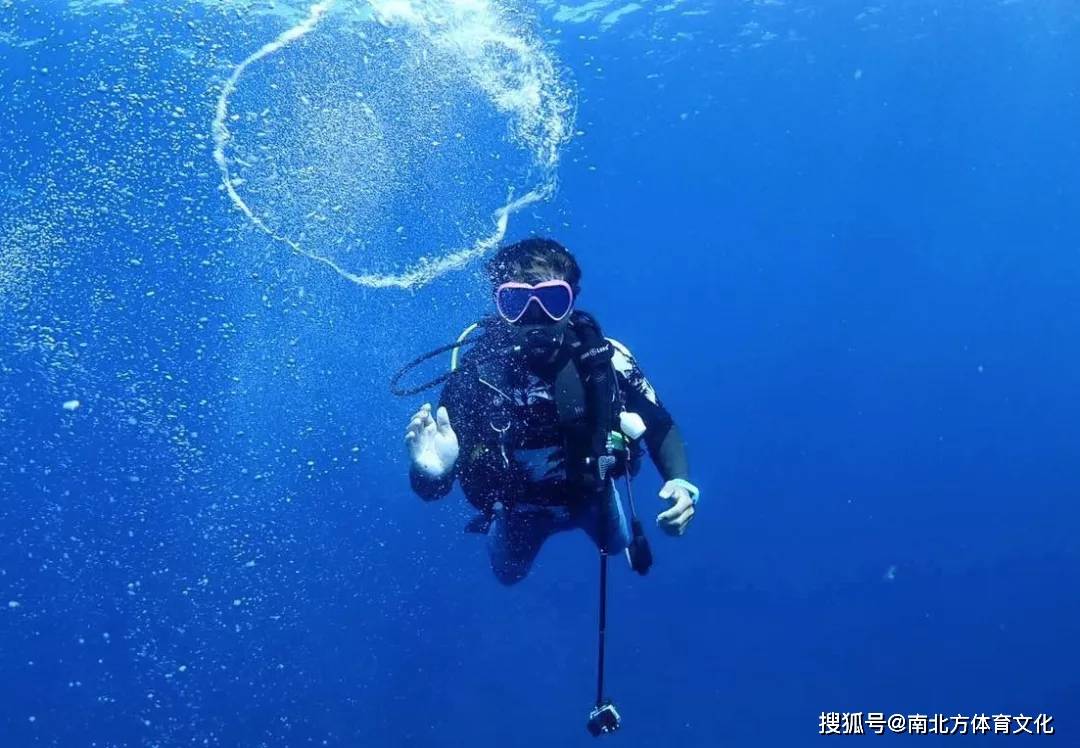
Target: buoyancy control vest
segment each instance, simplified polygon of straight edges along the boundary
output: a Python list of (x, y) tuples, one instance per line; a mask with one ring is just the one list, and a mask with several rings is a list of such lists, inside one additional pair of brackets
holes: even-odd
[[(569, 492), (582, 501), (607, 490), (611, 479), (626, 470), (636, 470), (641, 450), (619, 431), (619, 415), (623, 408), (622, 397), (612, 359), (614, 351), (612, 344), (604, 337), (596, 320), (585, 312), (575, 311), (566, 330), (561, 349), (552, 364), (554, 396)], [(516, 473), (511, 452), (529, 443), (528, 425), (520, 415), (522, 404), (513, 400), (514, 379), (525, 364), (512, 348), (502, 355), (493, 355), (490, 347), (481, 342), (461, 359), (455, 354), (451, 362), (456, 376), (469, 377), (483, 392), (475, 401), (480, 412), (471, 417), (481, 422), (477, 433), (478, 458), (484, 457), (483, 472), (498, 470), (506, 473), (493, 486), (491, 474), (482, 480), (470, 480), (463, 471), (462, 486), (469, 501), (483, 511), (489, 511), (495, 500), (526, 500), (527, 491), (513, 489), (526, 477)], [(471, 326), (458, 340), (463, 341), (477, 326)]]

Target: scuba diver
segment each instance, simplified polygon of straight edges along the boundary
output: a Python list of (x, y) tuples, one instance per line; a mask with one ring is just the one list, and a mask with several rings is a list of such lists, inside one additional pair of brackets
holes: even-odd
[(554, 239), (532, 238), (501, 248), (484, 267), (492, 285), (497, 314), (469, 327), (456, 342), (413, 362), (395, 377), (395, 384), (408, 368), (440, 352), (452, 350), (451, 371), (425, 386), (396, 394), (411, 394), (445, 381), (437, 409), (426, 402), (408, 423), (405, 438), (411, 460), (410, 479), (414, 492), (427, 501), (445, 497), (456, 479), (479, 514), (468, 528), (486, 534), (492, 568), (499, 582), (510, 585), (525, 578), (543, 542), (556, 531), (584, 529), (604, 555), (625, 552), (633, 568), (644, 574), (652, 560), (629, 495), (632, 522), (628, 522), (614, 479), (635, 474), (645, 445), (664, 482), (658, 496), (670, 505), (656, 517), (658, 526), (669, 535), (682, 536), (694, 516), (699, 492), (690, 481), (685, 445), (675, 424), (625, 345), (603, 336), (596, 319), (574, 307), (580, 291), (581, 269), (572, 254)]

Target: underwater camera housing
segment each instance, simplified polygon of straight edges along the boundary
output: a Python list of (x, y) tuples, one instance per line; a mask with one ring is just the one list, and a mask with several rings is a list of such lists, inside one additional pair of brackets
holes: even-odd
[(621, 726), (621, 717), (614, 704), (610, 701), (607, 701), (594, 708), (590, 714), (587, 726), (588, 731), (595, 737), (616, 731)]

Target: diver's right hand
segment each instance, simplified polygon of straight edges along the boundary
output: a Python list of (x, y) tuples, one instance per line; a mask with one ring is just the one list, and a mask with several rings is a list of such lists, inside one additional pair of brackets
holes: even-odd
[(435, 479), (443, 478), (453, 469), (459, 454), (459, 445), (457, 437), (451, 426), (446, 408), (439, 407), (433, 419), (430, 403), (425, 403), (410, 421), (405, 436), (414, 469), (422, 475)]

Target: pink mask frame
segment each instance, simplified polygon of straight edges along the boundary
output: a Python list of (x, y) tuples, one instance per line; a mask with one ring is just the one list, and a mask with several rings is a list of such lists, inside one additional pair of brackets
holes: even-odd
[[(534, 285), (520, 282), (509, 282), (499, 285), (495, 292), (495, 303), (501, 317), (508, 322), (515, 323), (523, 317), (534, 301), (551, 320), (557, 322), (566, 318), (572, 311), (575, 299), (573, 289), (568, 282), (561, 280), (550, 280), (538, 283)], [(535, 293), (531, 294), (528, 300), (522, 307), (520, 312), (515, 316), (507, 315), (503, 310), (499, 302), (499, 298), (504, 290), (515, 289), (535, 291), (554, 287), (560, 287), (565, 289), (569, 297), (569, 302), (565, 311), (560, 315), (556, 315), (544, 305), (542, 298)]]

